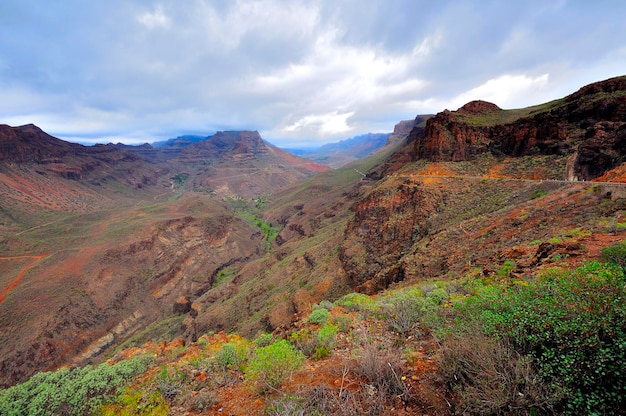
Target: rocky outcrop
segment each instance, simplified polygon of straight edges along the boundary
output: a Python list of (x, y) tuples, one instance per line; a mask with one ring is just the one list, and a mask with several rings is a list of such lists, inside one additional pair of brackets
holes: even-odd
[(420, 116), (415, 119), (411, 120), (405, 120), (401, 121), (394, 126), (394, 130), (387, 140), (387, 144), (394, 143), (398, 142), (402, 140), (405, 140), (413, 129), (419, 122), (418, 120)]
[(185, 296), (180, 296), (176, 301), (173, 306), (173, 313), (178, 314), (185, 314), (190, 312), (192, 304), (190, 300)]
[(522, 110), (502, 110), (494, 104), (481, 101), (470, 102), (456, 111), (445, 110), (429, 120), (423, 133), (416, 127), (408, 137), (414, 143), (411, 156), (413, 160), (426, 159), (432, 161), (461, 161), (470, 160), (481, 154), (488, 153), (498, 156), (516, 157), (539, 154), (560, 155), (577, 155), (573, 164), (574, 177), (586, 180), (594, 179), (626, 161), (625, 131), (626, 121), (626, 77), (618, 77), (584, 87), (575, 93), (561, 100)]
[(429, 233), (427, 219), (435, 213), (443, 197), (436, 189), (425, 187), (419, 183), (406, 179), (399, 183), (387, 181), (384, 186), (374, 191), (354, 206), (354, 216), (345, 229), (345, 240), (341, 248), (340, 257), (343, 267), (356, 289), (368, 293), (373, 293), (386, 287), (390, 284), (404, 279), (403, 269), (397, 263), (415, 243)]

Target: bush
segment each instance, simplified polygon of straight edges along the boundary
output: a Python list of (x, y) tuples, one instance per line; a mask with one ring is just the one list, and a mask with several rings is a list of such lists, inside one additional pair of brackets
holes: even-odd
[(366, 295), (359, 293), (354, 292), (343, 296), (335, 302), (336, 305), (344, 307), (346, 310), (354, 312), (374, 312), (378, 309), (373, 299)]
[(203, 389), (189, 399), (188, 404), (191, 409), (198, 412), (202, 412), (209, 409), (213, 406), (218, 403), (218, 399), (216, 394), (212, 391), (208, 389)]
[(338, 331), (338, 327), (330, 323), (325, 323), (318, 331), (312, 332), (307, 328), (294, 332), (290, 335), (290, 339), (304, 355), (318, 359), (324, 358), (330, 355), (331, 350), (336, 346), (336, 334)]
[(317, 305), (315, 305), (313, 309), (324, 309), (329, 310), (333, 309), (334, 305), (333, 303), (327, 300), (323, 300)]
[(527, 286), (517, 286), (497, 296), (479, 297), (462, 308), (457, 327), (482, 327), (492, 336), (509, 339), (512, 347), (522, 356), (529, 356), (535, 364), (542, 379), (554, 391), (563, 390), (562, 410), (569, 414), (611, 414), (617, 409), (626, 409), (626, 374), (624, 367), (626, 356), (626, 288), (623, 269), (612, 265), (591, 262), (574, 271), (568, 271), (553, 269), (547, 272), (534, 283)]
[(262, 333), (254, 340), (254, 344), (258, 347), (263, 347), (268, 345), (272, 343), (274, 339), (273, 335), (268, 333)]
[(224, 343), (215, 355), (215, 361), (221, 370), (224, 372), (230, 369), (239, 369), (246, 361), (248, 353), (248, 348), (243, 345), (238, 345), (234, 343)]
[(157, 391), (152, 391), (148, 392), (127, 388), (121, 396), (117, 397), (114, 403), (105, 405), (100, 411), (101, 416), (129, 416), (133, 415), (158, 416), (167, 416), (169, 411), (169, 407), (163, 396)]
[(435, 317), (438, 309), (438, 305), (441, 301), (441, 291), (446, 292), (442, 289), (436, 289), (428, 293), (427, 297), (403, 296), (395, 296), (388, 299), (389, 303), (384, 306), (387, 316), (387, 321), (391, 329), (400, 334), (405, 334), (414, 329), (417, 324), (421, 323), (429, 327), (434, 323)]
[(117, 396), (128, 383), (138, 374), (145, 372), (153, 359), (150, 355), (129, 360), (125, 360), (113, 365), (104, 363), (96, 367), (64, 368), (54, 372), (44, 372), (36, 374), (26, 382), (9, 388), (0, 392), (0, 414), (8, 416), (15, 415), (36, 415), (57, 414), (80, 415), (92, 413), (110, 397)]
[(329, 323), (325, 323), (319, 330), (316, 337), (317, 342), (314, 355), (314, 359), (321, 359), (329, 356), (331, 351), (336, 345), (337, 342), (336, 337), (338, 330), (337, 326)]
[(613, 264), (620, 267), (624, 271), (626, 272), (626, 242), (620, 242), (603, 248), (601, 251), (601, 258), (605, 261)]
[(264, 391), (275, 388), (301, 366), (304, 360), (304, 355), (285, 340), (279, 340), (265, 347), (258, 348), (249, 362), (245, 372), (247, 380), (255, 385), (259, 391)]
[(372, 395), (364, 391), (353, 392), (348, 389), (335, 390), (323, 384), (300, 390), (297, 395), (291, 394), (282, 396), (270, 401), (263, 414), (270, 416), (315, 416), (324, 415), (347, 416), (360, 416), (365, 415), (374, 416), (384, 414), (383, 398), (376, 394)]
[(555, 390), (541, 380), (534, 367), (532, 358), (519, 354), (504, 340), (490, 337), (476, 329), (461, 336), (453, 334), (447, 336), (441, 354), (441, 363), (438, 371), (446, 385), (458, 399), (457, 407), (465, 414), (498, 415), (523, 415), (550, 412), (555, 404), (559, 402), (561, 398)]
[(174, 399), (182, 390), (183, 385), (185, 382), (185, 377), (183, 373), (176, 369), (172, 369), (165, 367), (163, 367), (157, 381), (157, 388), (158, 390), (164, 398), (170, 401)]
[(326, 309), (321, 308), (323, 309), (316, 309), (312, 311), (308, 318), (308, 321), (312, 323), (318, 324), (322, 324), (326, 322), (329, 318), (330, 316), (330, 312)]
[(401, 374), (403, 363), (400, 353), (395, 350), (379, 349), (372, 342), (367, 342), (362, 348), (360, 357), (357, 360), (355, 372), (366, 379), (370, 383), (377, 388), (380, 393), (392, 396), (402, 397), (405, 401), (409, 396), (408, 389), (401, 378)]

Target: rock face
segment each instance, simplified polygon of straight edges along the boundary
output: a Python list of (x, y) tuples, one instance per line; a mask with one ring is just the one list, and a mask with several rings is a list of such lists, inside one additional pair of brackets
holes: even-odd
[(345, 231), (345, 238), (340, 255), (343, 266), (354, 287), (363, 292), (372, 293), (385, 288), (390, 284), (404, 279), (404, 273), (401, 267), (395, 266), (399, 259), (403, 257), (408, 249), (420, 239), (428, 235), (427, 219), (436, 212), (443, 199), (443, 195), (436, 189), (428, 188), (407, 179), (400, 182), (387, 181), (384, 186), (372, 192), (354, 206), (354, 217), (348, 224)]
[(459, 161), (470, 160), (481, 154), (488, 154), (517, 157), (537, 154), (560, 155), (573, 155), (573, 176), (589, 181), (626, 161), (626, 77), (618, 77), (587, 86), (561, 100), (521, 110), (503, 110), (493, 104), (482, 101), (470, 102), (456, 111), (445, 110), (428, 121), (424, 133), (415, 128), (408, 137), (413, 143), (412, 160), (426, 159), (432, 161)]

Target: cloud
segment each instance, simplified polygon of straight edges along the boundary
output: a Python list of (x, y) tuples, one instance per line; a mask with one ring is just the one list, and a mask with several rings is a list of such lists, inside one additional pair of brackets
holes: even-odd
[(332, 113), (317, 115), (308, 115), (298, 120), (294, 123), (283, 128), (283, 131), (287, 133), (298, 132), (305, 132), (310, 135), (317, 134), (331, 134), (344, 133), (350, 131), (350, 128), (347, 123), (347, 119), (353, 115), (353, 112), (341, 113), (334, 112)]
[[(292, 102), (289, 113), (284, 119), (282, 128), (272, 132), (274, 136), (283, 136), (287, 133), (300, 137), (315, 135), (325, 137), (336, 136), (340, 133), (355, 132), (366, 117), (376, 117), (373, 113), (377, 111), (384, 113), (408, 97), (416, 95), (427, 83), (411, 74), (411, 69), (415, 64), (416, 55), (423, 60), (437, 44), (435, 38), (427, 38), (404, 54), (392, 53), (370, 46), (357, 47), (340, 43), (340, 31), (329, 28), (326, 32), (319, 35), (308, 54), (299, 61), (254, 77), (248, 84), (249, 92), (264, 96), (281, 96), (285, 102)], [(331, 115), (335, 128), (325, 128), (329, 124), (320, 122), (320, 117), (327, 118)], [(350, 125), (345, 117), (337, 124), (338, 117), (348, 113), (355, 124)], [(311, 116), (311, 114), (323, 114), (323, 116)], [(317, 132), (312, 128), (318, 126)]]
[(137, 21), (144, 26), (149, 29), (160, 28), (160, 27), (165, 28), (170, 25), (170, 21), (169, 17), (165, 15), (162, 5), (155, 5), (154, 11), (150, 12), (146, 12), (137, 17)]
[(90, 137), (159, 140), (191, 132), (210, 134), (219, 129), (257, 129), (267, 139), (328, 142), (371, 131), (390, 131), (399, 120), (459, 107), (473, 99), (489, 100), (504, 108), (527, 106), (562, 97), (585, 84), (621, 74), (626, 66), (626, 27), (619, 17), (626, 13), (626, 5), (536, 0), (508, 2), (373, 0), (364, 8), (362, 0), (186, 0), (93, 0), (87, 3), (62, 0), (50, 4), (29, 0), (4, 0), (0, 6), (0, 123), (19, 121), (36, 123), (57, 137)]
[[(521, 107), (533, 104), (538, 104), (532, 99), (543, 89), (548, 85), (549, 78), (549, 74), (544, 74), (533, 77), (525, 75), (512, 75), (506, 74), (489, 80), (482, 84), (453, 98), (450, 105), (455, 109), (473, 100), (481, 100), (491, 102), (501, 107)], [(530, 99), (531, 103), (527, 103)]]

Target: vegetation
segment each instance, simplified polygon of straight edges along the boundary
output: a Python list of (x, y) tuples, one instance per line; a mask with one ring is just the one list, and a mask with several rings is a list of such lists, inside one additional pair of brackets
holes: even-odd
[(279, 340), (267, 346), (258, 348), (249, 362), (245, 372), (246, 377), (255, 387), (258, 391), (265, 391), (275, 389), (282, 381), (291, 376), (291, 374), (301, 366), (305, 357), (286, 340)]
[[(477, 412), (523, 413), (530, 411), (556, 411), (568, 414), (607, 414), (626, 405), (626, 375), (622, 369), (626, 358), (626, 288), (623, 270), (612, 265), (590, 262), (575, 270), (551, 269), (527, 285), (517, 285), (510, 288), (494, 286), (483, 288), (474, 296), (457, 306), (458, 315), (447, 345), (441, 368), (448, 385), (459, 394), (462, 406)], [(495, 374), (506, 375), (505, 385), (490, 378)], [(515, 397), (515, 392), (524, 396), (525, 400)], [(482, 408), (488, 403), (489, 409)]]
[(188, 179), (190, 174), (186, 173), (179, 173), (171, 177), (172, 183), (173, 183), (175, 187), (182, 187)]
[[(515, 263), (506, 261), (491, 277), (469, 275), (459, 280), (433, 281), (389, 291), (373, 297), (352, 293), (332, 303), (325, 301), (316, 305), (300, 327), (283, 338), (261, 333), (253, 343), (235, 335), (203, 337), (189, 350), (184, 346), (172, 347), (156, 370), (146, 371), (155, 359), (145, 356), (109, 365), (60, 370), (54, 373), (40, 373), (29, 381), (0, 392), (0, 413), (10, 415), (35, 414), (89, 414), (96, 411), (106, 415), (170, 414), (174, 405), (200, 412), (219, 406), (221, 386), (247, 386), (251, 394), (265, 399), (265, 414), (331, 414), (336, 415), (383, 414), (401, 403), (414, 405), (426, 399), (428, 391), (444, 391), (451, 411), (464, 414), (507, 415), (547, 414), (588, 415), (612, 414), (626, 406), (626, 375), (622, 369), (626, 358), (626, 279), (623, 268), (613, 260), (618, 244), (606, 248), (606, 263), (588, 262), (576, 269), (548, 268), (535, 278), (515, 279), (509, 274)], [(343, 358), (334, 378), (337, 385), (302, 386), (286, 394), (283, 383), (299, 370), (307, 356), (318, 361), (334, 354), (341, 332), (343, 345), (351, 345), (350, 358)], [(412, 348), (429, 339), (436, 340), (437, 367), (418, 387), (406, 377), (412, 366)], [(387, 336), (369, 332), (379, 321)], [(349, 315), (361, 314), (356, 323)], [(361, 386), (346, 390), (343, 385)], [(138, 383), (137, 374), (145, 374)]]
[(259, 199), (251, 201), (256, 205), (253, 206), (249, 205), (248, 202), (242, 199), (236, 199), (232, 198), (228, 200), (233, 208), (234, 212), (250, 224), (260, 229), (264, 236), (265, 248), (270, 248), (271, 244), (277, 236), (280, 230), (272, 224), (267, 222), (260, 218), (261, 214), (260, 209), (266, 204), (266, 197), (260, 197)]
[(619, 267), (626, 273), (626, 242), (620, 242), (606, 247), (601, 250), (601, 256), (603, 260)]
[(241, 369), (245, 362), (246, 362), (249, 349), (247, 345), (239, 343), (240, 344), (230, 343), (225, 343), (215, 355), (215, 361), (222, 371), (225, 372), (229, 369)]
[(317, 308), (319, 309), (314, 309), (311, 313), (308, 318), (308, 321), (317, 324), (322, 324), (324, 323), (328, 320), (330, 316), (330, 312), (326, 309), (322, 308)]
[(125, 360), (113, 365), (104, 363), (96, 367), (88, 366), (70, 369), (66, 367), (54, 372), (46, 372), (38, 373), (25, 383), (11, 387), (0, 392), (0, 414), (8, 416), (29, 415), (46, 415), (59, 414), (78, 415), (91, 414), (109, 398), (118, 395), (128, 383), (137, 375), (146, 371), (153, 358), (149, 356), (144, 356), (129, 360)]

